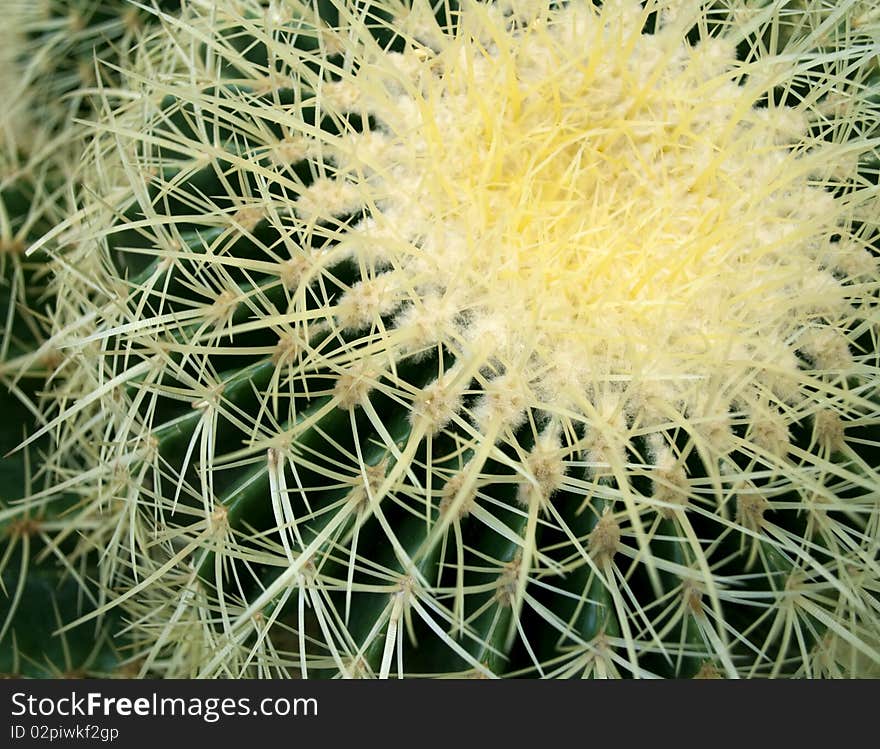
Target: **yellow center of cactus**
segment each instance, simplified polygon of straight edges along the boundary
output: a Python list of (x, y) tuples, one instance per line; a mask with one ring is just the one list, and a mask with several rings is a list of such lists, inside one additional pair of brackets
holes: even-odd
[[(371, 111), (381, 124), (336, 155), (342, 173), (367, 175), (361, 187), (378, 208), (374, 220), (354, 229), (354, 241), (377, 229), (387, 270), (383, 278), (403, 295), (417, 291), (414, 307), (467, 312), (468, 324), (457, 334), (492, 350), (480, 354), (518, 372), (550, 404), (589, 413), (604, 390), (622, 392), (649, 419), (667, 418), (652, 400), (694, 412), (724, 413), (732, 406), (776, 417), (764, 404), (796, 398), (799, 365), (794, 351), (808, 344), (810, 328), (831, 319), (830, 337), (849, 306), (826, 256), (843, 246), (832, 240), (843, 207), (818, 179), (817, 163), (828, 164), (821, 142), (808, 134), (810, 111), (758, 100), (767, 81), (745, 79), (732, 42), (712, 37), (691, 48), (674, 23), (644, 35), (640, 7), (606, 16), (575, 4), (529, 18), (498, 18), (474, 9), (455, 36), (437, 35), (432, 48), (415, 46), (402, 54), (381, 53), (349, 83), (342, 109)], [(424, 347), (456, 339), (450, 324), (409, 330)]]

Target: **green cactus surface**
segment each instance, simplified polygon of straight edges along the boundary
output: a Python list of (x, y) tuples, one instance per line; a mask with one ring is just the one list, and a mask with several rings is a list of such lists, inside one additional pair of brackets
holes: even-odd
[(833, 677), (870, 675), (880, 668), (880, 400), (878, 221), (880, 214), (880, 16), (870, 2), (614, 0), (610, 2), (341, 0), (193, 2), (137, 8), (151, 28), (118, 45), (125, 50), (88, 88), (95, 119), (77, 166), (76, 208), (31, 242), (31, 252), (52, 256), (51, 373), (34, 397), (40, 417), (19, 451), (49, 444), (29, 506), (38, 508), (48, 492), (65, 498), (64, 558), (96, 561), (86, 575), (100, 592), (60, 629), (72, 633), (112, 614), (125, 619), (123, 662), (139, 677)]

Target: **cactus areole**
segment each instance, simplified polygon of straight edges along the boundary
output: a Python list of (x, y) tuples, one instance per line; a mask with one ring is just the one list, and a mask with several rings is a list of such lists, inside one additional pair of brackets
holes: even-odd
[(102, 573), (110, 606), (123, 606), (143, 676), (800, 676), (858, 674), (880, 664), (878, 421), (878, 15), (869, 2), (549, 2), (545, 0), (271, 3), (228, 4), (189, 3), (136, 46), (119, 88), (106, 89), (85, 167), (89, 177), (81, 211), (43, 241), (59, 259), (54, 347), (64, 355), (43, 402), (58, 486), (78, 493), (83, 542), (106, 550)]

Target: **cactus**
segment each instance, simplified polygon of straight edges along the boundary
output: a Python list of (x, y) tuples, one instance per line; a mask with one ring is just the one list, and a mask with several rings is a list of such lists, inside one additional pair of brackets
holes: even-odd
[(878, 310), (878, 15), (867, 2), (549, 2), (545, 0), (271, 3), (189, 3), (133, 54), (118, 88), (103, 90), (82, 209), (36, 244), (58, 253), (54, 345), (62, 357), (41, 404), (45, 426), (30, 439), (52, 436), (55, 490), (74, 493), (83, 547), (102, 549), (100, 579), (110, 598), (82, 620), (121, 608), (135, 643), (130, 659), (142, 676), (860, 676), (880, 665)]
[(154, 13), (129, 0), (11, 0), (13, 15), (12, 24), (24, 42), (16, 66), (21, 86), (28, 88), (31, 106), (39, 111), (39, 128), (60, 133), (69, 129), (71, 117), (89, 119), (94, 115), (92, 94), (97, 86), (118, 84), (118, 67), (137, 44), (155, 18), (155, 12), (176, 10), (180, 4), (174, 0), (158, 0), (152, 4)]
[(88, 94), (71, 74), (117, 63), (121, 43), (133, 40), (137, 14), (148, 20), (154, 17), (128, 3), (73, 0), (34, 3), (15, 0), (3, 8), (6, 13), (0, 35), (0, 86), (5, 104), (0, 119), (0, 318), (3, 327), (0, 348), (0, 407), (5, 419), (0, 435), (0, 673), (33, 676), (110, 675), (120, 659), (110, 635), (119, 625), (114, 615), (58, 635), (55, 630), (99, 605), (103, 599), (93, 580), (98, 577), (98, 555), (75, 543), (81, 530), (71, 512), (71, 495), (52, 486), (54, 475), (44, 462), (48, 440), (43, 437), (16, 454), (9, 454), (35, 428), (38, 394), (51, 379), (59, 356), (46, 337), (54, 314), (53, 299), (47, 288), (52, 272), (47, 251), (27, 252), (31, 243), (77, 212), (76, 194), (81, 177), (78, 164), (84, 129), (74, 117), (93, 118)]

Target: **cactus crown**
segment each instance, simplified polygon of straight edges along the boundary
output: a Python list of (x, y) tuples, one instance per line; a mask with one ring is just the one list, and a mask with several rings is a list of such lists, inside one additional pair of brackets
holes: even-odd
[(86, 541), (108, 549), (102, 580), (131, 619), (143, 672), (182, 675), (594, 674), (683, 675), (711, 667), (728, 676), (833, 673), (842, 650), (876, 663), (878, 551), (877, 398), (877, 110), (876, 21), (867, 4), (784, 3), (572, 2), (270, 4), (242, 1), (227, 9), (192, 2), (137, 50), (123, 95), (108, 89), (89, 159), (91, 200), (43, 242), (61, 246), (56, 345), (66, 356), (45, 407), (57, 450), (49, 465), (58, 486), (78, 493)]

